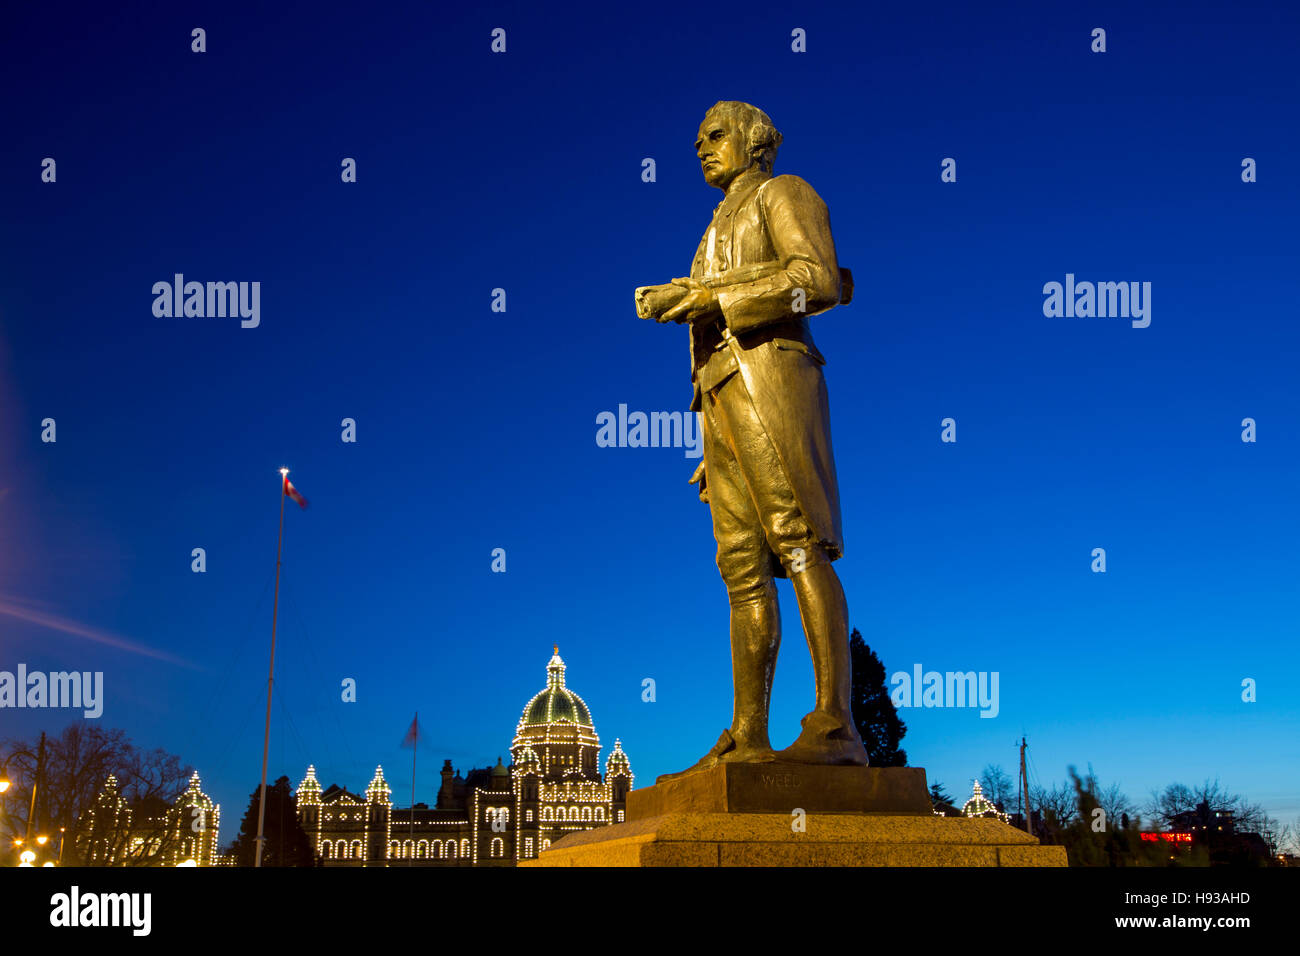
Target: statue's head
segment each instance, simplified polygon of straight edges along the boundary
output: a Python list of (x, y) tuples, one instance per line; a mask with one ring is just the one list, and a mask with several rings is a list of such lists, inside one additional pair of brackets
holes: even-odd
[(720, 101), (710, 108), (700, 126), (695, 146), (706, 182), (724, 190), (736, 176), (756, 166), (770, 175), (782, 136), (765, 112), (749, 104), (737, 101)]

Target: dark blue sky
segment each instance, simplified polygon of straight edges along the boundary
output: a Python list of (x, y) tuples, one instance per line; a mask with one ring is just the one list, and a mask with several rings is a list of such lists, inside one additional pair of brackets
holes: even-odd
[[(632, 288), (684, 274), (720, 194), (703, 183), (691, 144), (704, 111), (718, 99), (744, 99), (765, 109), (785, 136), (775, 171), (804, 176), (829, 204), (840, 261), (856, 275), (856, 300), (811, 322), (826, 365), (843, 506), (850, 617), (890, 670), (998, 671), (1002, 700), (995, 720), (968, 709), (905, 710), (909, 759), (962, 798), (985, 763), (1014, 769), (1018, 737), (1028, 736), (1035, 782), (1058, 782), (1075, 763), (1141, 799), (1158, 786), (1216, 778), (1288, 822), (1300, 814), (1297, 582), (1300, 578), (1297, 216), (1300, 181), (1294, 41), (1300, 15), (1290, 4), (1056, 4), (803, 7), (752, 3), (743, 15), (670, 4), (567, 11), (551, 6), (149, 5), (122, 12), (48, 2), (7, 12), (0, 52), (4, 133), (0, 169), (0, 668), (103, 670), (106, 724), (195, 765), (225, 812), (223, 842), (233, 836), (259, 772), (280, 464), (313, 505), (287, 514), (271, 778), (316, 764), (321, 780), (362, 790), (379, 762), (402, 802), (410, 798), (409, 754), (397, 746), (415, 710), (425, 726), (417, 798), (431, 800), (443, 757), (462, 768), (496, 762), (557, 641), (607, 747), (620, 736), (641, 786), (697, 759), (731, 717), (727, 607), (706, 511), (685, 482), (696, 463), (678, 449), (596, 447), (601, 411), (686, 409), (690, 396), (686, 330), (635, 319)], [(1151, 282), (1152, 321), (1044, 317), (1042, 285), (1070, 273), (1082, 280)], [(262, 320), (154, 317), (152, 285), (178, 273), (197, 281), (260, 281)], [(811, 670), (788, 585), (781, 585), (786, 639), (774, 694), (773, 743), (785, 746), (811, 704)], [(4, 711), (0, 737), (61, 728), (67, 712)], [(507, 29), (507, 53), (489, 52), (492, 28)], [(340, 182), (342, 158), (357, 159), (358, 183)], [(943, 418), (957, 419), (957, 444), (939, 442)], [(206, 28), (208, 53), (189, 51), (193, 27)], [(1090, 53), (1092, 28), (1107, 29), (1107, 53)], [(1241, 182), (1242, 158), (1258, 160), (1258, 183)], [(957, 159), (957, 183), (939, 182), (944, 157)], [(207, 573), (190, 572), (192, 548), (206, 548)], [(790, 52), (793, 28), (806, 29), (808, 53)], [(1259, 423), (1256, 444), (1239, 440), (1244, 417)], [(57, 183), (39, 181), (44, 157), (57, 160)], [(339, 440), (344, 417), (357, 420), (357, 443)], [(1258, 702), (1241, 702), (1242, 679), (1258, 681)], [(495, 547), (507, 549), (507, 573), (490, 572)], [(1090, 572), (1095, 547), (1107, 549), (1107, 573)], [(358, 680), (358, 702), (339, 700), (346, 677)], [(490, 311), (492, 289), (507, 290), (507, 312)], [(44, 418), (57, 420), (57, 443), (40, 441)], [(657, 160), (657, 182), (641, 181), (643, 158)], [(644, 677), (657, 681), (657, 702), (641, 701)]]

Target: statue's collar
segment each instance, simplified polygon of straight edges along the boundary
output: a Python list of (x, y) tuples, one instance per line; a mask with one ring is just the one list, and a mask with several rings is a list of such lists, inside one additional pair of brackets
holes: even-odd
[(770, 174), (756, 166), (737, 176), (729, 185), (725, 196), (714, 213), (728, 216), (760, 186), (771, 178)]

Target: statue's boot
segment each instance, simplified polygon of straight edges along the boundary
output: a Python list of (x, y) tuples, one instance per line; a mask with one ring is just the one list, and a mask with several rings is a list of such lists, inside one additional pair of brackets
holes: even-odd
[(775, 586), (770, 580), (758, 596), (732, 603), (730, 627), (735, 695), (732, 726), (724, 731), (712, 749), (695, 764), (683, 771), (659, 776), (656, 782), (662, 782), (714, 767), (722, 763), (765, 763), (776, 759), (768, 734), (768, 711), (772, 683), (780, 641), (780, 625)]
[(682, 771), (661, 775), (655, 781), (659, 783), (685, 776), (698, 771), (710, 769), (718, 765), (724, 755), (735, 750), (736, 742), (729, 729), (724, 729), (718, 741), (706, 755), (690, 767)]
[(814, 668), (816, 695), (816, 708), (802, 719), (802, 731), (793, 744), (778, 753), (778, 759), (802, 763), (868, 765), (868, 756), (852, 717), (850, 696), (851, 678), (846, 601), (838, 577), (828, 561), (791, 575)]
[(869, 761), (864, 745), (852, 721), (820, 711), (813, 711), (802, 719), (803, 730), (793, 744), (777, 753), (777, 759), (799, 763), (866, 766)]

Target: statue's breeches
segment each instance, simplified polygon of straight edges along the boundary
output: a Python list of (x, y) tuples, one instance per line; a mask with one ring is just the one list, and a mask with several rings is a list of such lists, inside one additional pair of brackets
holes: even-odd
[(703, 447), (708, 494), (717, 546), (717, 563), (733, 605), (757, 598), (769, 589), (774, 577), (831, 560), (802, 512), (792, 484), (773, 441), (756, 410), (742, 375), (735, 374), (702, 397), (701, 408)]

